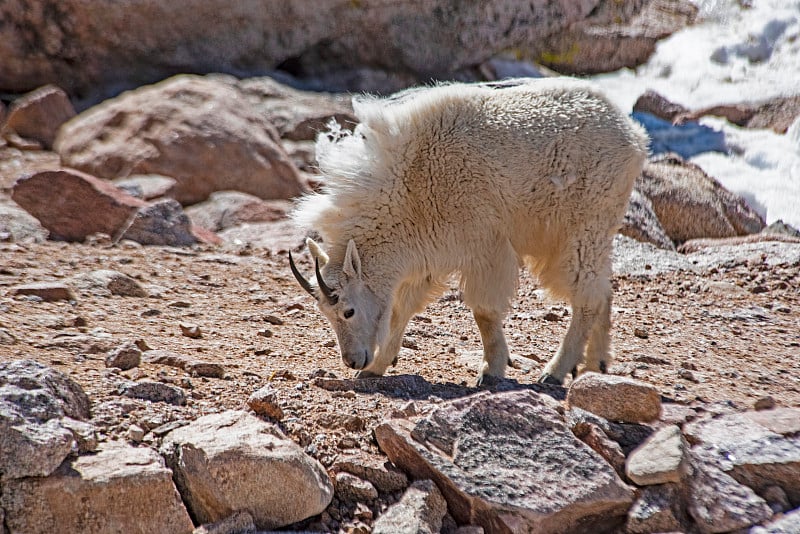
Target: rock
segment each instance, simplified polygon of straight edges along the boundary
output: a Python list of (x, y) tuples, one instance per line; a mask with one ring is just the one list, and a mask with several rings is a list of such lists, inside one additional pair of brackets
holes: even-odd
[(73, 447), (73, 451), (77, 448), (78, 454), (82, 454), (96, 451), (99, 441), (97, 435), (97, 430), (93, 424), (68, 417), (62, 417), (60, 422), (63, 427), (70, 431), (77, 447)]
[(626, 465), (626, 474), (630, 480), (640, 486), (647, 485), (665, 484), (670, 482), (679, 483), (688, 470), (687, 445), (679, 427), (671, 425), (660, 429), (629, 455)]
[(759, 233), (749, 235), (721, 238), (690, 239), (679, 246), (677, 251), (683, 254), (689, 254), (707, 249), (711, 249), (725, 247), (736, 247), (747, 244), (766, 243), (774, 242), (800, 245), (800, 238), (790, 236)]
[(333, 489), (328, 475), (320, 464), (303, 453), (300, 447), (286, 437), (274, 426), (244, 412), (228, 411), (223, 413), (205, 416), (167, 435), (162, 446), (162, 453), (173, 470), (177, 485), (196, 523), (217, 522), (235, 511), (243, 510), (252, 514), (257, 529), (271, 529), (290, 524), (320, 513), (327, 507), (333, 497)]
[(48, 238), (49, 233), (36, 218), (21, 208), (16, 203), (10, 202), (4, 202), (0, 198), (0, 241), (7, 241), (20, 242), (24, 241), (43, 242)]
[(618, 475), (625, 476), (625, 466), (626, 458), (619, 444), (615, 441), (609, 438), (601, 428), (593, 424), (589, 423), (581, 426), (581, 433), (575, 435), (596, 452), (607, 462), (614, 468)]
[(286, 219), (292, 205), (288, 202), (279, 200), (266, 201), (250, 194), (234, 191), (220, 191), (211, 194), (208, 200), (190, 207), (185, 211), (194, 224), (216, 232), (245, 223), (272, 222)]
[(583, 409), (572, 407), (566, 414), (567, 423), (578, 438), (585, 435), (594, 427), (601, 429), (605, 435), (619, 444), (624, 454), (628, 454), (646, 440), (654, 432), (651, 427), (635, 423), (621, 423), (607, 420)]
[(83, 113), (63, 126), (54, 147), (67, 165), (104, 178), (118, 178), (134, 174), (158, 174), (174, 178), (176, 183), (171, 195), (182, 204), (192, 204), (205, 200), (215, 190), (237, 190), (267, 199), (295, 197), (303, 191), (299, 173), (279, 143), (279, 137), (273, 126), (252, 106), (246, 104), (246, 97), (228, 78), (183, 75), (125, 93)]
[(799, 230), (779, 219), (770, 224), (766, 227), (762, 229), (761, 233), (771, 235), (783, 235), (791, 237), (800, 238), (800, 230)]
[(59, 128), (64, 122), (77, 115), (66, 93), (59, 87), (52, 85), (46, 85), (26, 94), (12, 102), (4, 128), (13, 131), (20, 136), (38, 141), (47, 149), (51, 149)]
[(739, 126), (751, 128), (769, 128), (779, 134), (785, 134), (790, 127), (800, 114), (800, 96), (789, 96), (785, 97), (777, 97), (765, 102), (755, 103), (744, 103), (717, 105), (684, 113), (676, 119), (683, 121), (695, 121), (705, 116), (717, 116), (725, 118), (730, 122)]
[(188, 246), (204, 240), (199, 236), (205, 237), (205, 234), (196, 234), (189, 218), (184, 212), (180, 204), (175, 199), (163, 199), (142, 207), (135, 213), (128, 226), (124, 228), (119, 238), (134, 241), (144, 245), (179, 246)]
[(184, 369), (192, 376), (204, 377), (221, 379), (225, 377), (225, 367), (221, 364), (197, 360), (191, 360), (186, 362)]
[(800, 509), (798, 509), (786, 514), (781, 518), (766, 524), (760, 527), (755, 527), (750, 530), (748, 534), (792, 534), (800, 532)]
[(115, 367), (125, 371), (139, 366), (141, 362), (142, 352), (133, 342), (128, 341), (112, 349), (107, 355), (105, 361), (106, 367)]
[(182, 335), (193, 339), (197, 339), (202, 338), (202, 330), (199, 325), (182, 323), (179, 325)]
[(725, 237), (757, 233), (765, 226), (763, 218), (750, 208), (742, 198), (726, 189), (714, 179), (708, 176), (697, 166), (674, 157), (665, 157), (646, 163), (642, 176), (637, 180), (636, 188), (649, 198), (661, 224), (669, 237), (676, 242), (681, 242), (696, 238)]
[(184, 369), (189, 360), (187, 357), (171, 351), (155, 349), (143, 352), (143, 360), (149, 363), (169, 366)]
[(46, 476), (53, 472), (71, 451), (75, 442), (80, 446), (81, 439), (88, 431), (78, 424), (90, 417), (89, 399), (78, 384), (62, 373), (31, 360), (16, 360), (8, 362), (0, 362), (0, 480), (37, 476)]
[(336, 472), (347, 472), (371, 483), (380, 493), (394, 493), (406, 489), (409, 484), (408, 478), (405, 474), (383, 458), (379, 458), (369, 455), (360, 455), (356, 457), (339, 457), (331, 468)]
[[(694, 446), (695, 453), (705, 461), (718, 466), (739, 482), (753, 488), (758, 494), (763, 494), (767, 487), (777, 486), (783, 489), (792, 503), (800, 503), (800, 440), (792, 430), (798, 425), (796, 415), (800, 409), (786, 409), (727, 414), (713, 419), (705, 419), (690, 423), (684, 427), (685, 436)], [(774, 429), (787, 431), (786, 436), (772, 430), (770, 426)]]
[(275, 389), (268, 385), (266, 385), (251, 394), (247, 401), (248, 406), (258, 415), (272, 418), (276, 420), (281, 420), (284, 415), (281, 407), (277, 400)]
[(51, 302), (65, 300), (75, 300), (76, 298), (69, 286), (59, 282), (39, 282), (15, 286), (11, 290), (11, 294), (18, 296), (35, 296), (47, 302)]
[(347, 472), (339, 472), (335, 474), (334, 484), (336, 497), (342, 502), (350, 503), (363, 502), (361, 503), (370, 502), (378, 498), (378, 493), (375, 487), (369, 482), (361, 479)]
[(73, 170), (62, 169), (55, 171), (44, 171), (18, 180), (13, 188), (12, 197), (20, 206), (38, 219), (49, 231), (53, 239), (72, 241), (82, 241), (91, 234), (102, 233), (113, 236), (123, 229), (130, 219), (140, 207), (144, 206), (144, 202), (125, 193), (108, 183), (95, 177)]
[(125, 532), (170, 532), (175, 534), (192, 532), (193, 526), (172, 481), (171, 473), (158, 453), (146, 447), (133, 447), (113, 442), (102, 444), (98, 453), (79, 457), (66, 462), (50, 476), (12, 480), (4, 483), (0, 502), (6, 514), (5, 523), (11, 532), (119, 532), (122, 524)]
[(717, 468), (700, 462), (693, 462), (693, 476), (689, 478), (688, 486), (690, 494), (688, 512), (694, 519), (699, 530), (704, 533), (715, 533), (728, 532), (758, 524), (772, 517), (772, 511), (764, 500), (759, 497), (749, 488), (741, 484)]
[(119, 389), (121, 395), (131, 398), (144, 400), (152, 402), (163, 402), (174, 405), (181, 406), (186, 405), (186, 396), (181, 388), (158, 382), (150, 381), (141, 381), (122, 384)]
[(442, 527), (442, 520), (447, 510), (447, 503), (436, 485), (430, 480), (420, 480), (414, 482), (404, 494), (399, 502), (391, 506), (382, 514), (378, 517), (373, 526), (372, 534), (436, 534), (440, 532)]
[(245, 511), (238, 511), (219, 521), (202, 525), (194, 530), (192, 534), (248, 534), (255, 533), (256, 529), (252, 515)]
[(576, 407), (591, 412), (611, 421), (638, 422), (648, 422), (658, 418), (661, 410), (660, 394), (656, 388), (648, 384), (626, 377), (593, 373), (585, 373), (571, 384), (567, 394), (567, 402), (570, 407)]
[(680, 119), (684, 115), (689, 112), (689, 109), (679, 104), (673, 103), (663, 96), (654, 91), (648, 89), (645, 93), (638, 98), (633, 107), (633, 112), (644, 112), (666, 121), (673, 122)]
[(537, 58), (538, 62), (561, 73), (570, 74), (591, 74), (610, 71), (623, 67), (634, 67), (644, 62), (652, 55), (659, 40), (692, 23), (698, 11), (697, 7), (689, 2), (678, 2), (667, 0), (655, 0), (648, 2), (598, 2), (588, 17), (571, 25), (568, 30), (547, 38)]
[(659, 532), (683, 532), (687, 530), (680, 521), (681, 514), (678, 510), (680, 495), (675, 485), (666, 484), (664, 485), (649, 486), (643, 489), (639, 497), (629, 511), (626, 526), (626, 531), (635, 534), (647, 534)]
[(530, 390), (494, 394), (486, 392), (442, 404), (429, 415), (415, 424), (399, 419), (386, 420), (375, 429), (376, 441), (393, 463), (416, 478), (433, 480), (446, 498), (450, 512), (459, 524), (480, 524), (487, 532), (579, 532), (589, 523), (598, 531), (612, 528), (619, 523), (633, 499), (633, 493), (619, 478), (610, 466), (573, 435), (550, 401)]
[(78, 275), (72, 278), (72, 282), (78, 289), (87, 290), (96, 295), (108, 296), (112, 295), (130, 297), (147, 297), (149, 294), (136, 280), (129, 276), (118, 271), (107, 269), (101, 269)]
[(132, 196), (145, 200), (150, 200), (171, 195), (177, 181), (173, 178), (156, 174), (149, 174), (145, 175), (133, 175), (123, 178), (112, 180), (114, 185)]
[(346, 129), (352, 130), (359, 121), (353, 113), (350, 95), (341, 94), (329, 94), (297, 90), (282, 84), (270, 77), (259, 77), (242, 80), (237, 85), (256, 105), (258, 109), (264, 116), (278, 131), (281, 138), (293, 141), (314, 141), (319, 133), (327, 129), (330, 122), (334, 121)]
[[(622, 8), (605, 9), (596, 2), (553, 1), (545, 5), (511, 0), (463, 5), (437, 0), (422, 0), (374, 5), (353, 4), (348, 0), (321, 3), (305, 0), (293, 4), (288, 12), (282, 2), (243, 4), (232, 10), (227, 2), (213, 0), (191, 6), (194, 17), (185, 17), (187, 7), (146, 0), (139, 5), (135, 19), (123, 6), (111, 2), (100, 12), (81, 2), (48, 0), (27, 12), (17, 0), (5, 6), (0, 16), (6, 23), (0, 32), (0, 56), (5, 59), (0, 91), (18, 94), (50, 81), (62, 80), (68, 92), (90, 101), (180, 72), (234, 72), (244, 76), (280, 69), (275, 75), (294, 76), (307, 84), (352, 91), (392, 91), (414, 83), (445, 78), (479, 65), (502, 51), (512, 50), (527, 57), (543, 56), (540, 50), (566, 30), (571, 32), (547, 49), (550, 56), (565, 56), (560, 50), (570, 42), (577, 43), (573, 55), (584, 65), (596, 61), (612, 71), (628, 65), (632, 59), (643, 58), (667, 28), (678, 26), (674, 21), (685, 10), (686, 2), (674, 2), (678, 9), (665, 10), (663, 2), (620, 2)], [(101, 28), (126, 28), (113, 42), (104, 38)], [(587, 25), (572, 30), (571, 25), (588, 17)], [(58, 13), (57, 28), (52, 24), (52, 13)], [(207, 21), (201, 32), (195, 21)], [(631, 14), (642, 22), (630, 24)], [(576, 62), (561, 61), (565, 67)]]
[(675, 250), (675, 246), (664, 230), (657, 216), (649, 199), (637, 190), (635, 188), (632, 193), (628, 208), (623, 220), (619, 233), (642, 242), (650, 243), (662, 249)]
[(245, 223), (219, 232), (219, 236), (224, 242), (242, 245), (248, 245), (254, 248), (259, 248), (269, 250), (271, 254), (301, 250), (305, 245), (306, 231), (298, 227), (295, 223), (285, 220), (273, 222)]
[(800, 434), (800, 408), (789, 407), (787, 408), (777, 408), (765, 409), (755, 412), (749, 411), (741, 414), (746, 418), (767, 429), (778, 434), (788, 437), (793, 437)]
[(132, 441), (137, 443), (141, 442), (146, 434), (144, 429), (138, 425), (134, 425), (129, 426), (127, 433), (127, 437)]

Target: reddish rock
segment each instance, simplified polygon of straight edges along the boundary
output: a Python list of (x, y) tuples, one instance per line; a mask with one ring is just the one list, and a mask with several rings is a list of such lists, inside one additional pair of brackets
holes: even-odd
[(64, 284), (56, 282), (43, 282), (39, 283), (34, 283), (17, 286), (12, 289), (12, 294), (23, 296), (35, 296), (40, 298), (45, 301), (49, 302), (63, 300), (74, 300), (75, 298), (71, 288)]
[(60, 88), (53, 85), (47, 85), (26, 94), (14, 101), (10, 107), (4, 129), (12, 130), (22, 137), (36, 140), (46, 148), (51, 148), (59, 128), (65, 122), (76, 115), (75, 110), (66, 93)]
[(658, 418), (661, 411), (661, 403), (659, 391), (654, 386), (627, 377), (594, 373), (585, 373), (571, 384), (567, 396), (567, 402), (570, 408), (578, 407), (612, 421), (637, 422), (648, 422)]
[(216, 232), (245, 223), (272, 222), (285, 219), (291, 208), (291, 202), (283, 200), (263, 200), (253, 195), (236, 191), (221, 191), (211, 194), (207, 201), (187, 208), (186, 212), (194, 224)]
[(645, 112), (667, 121), (674, 121), (684, 115), (689, 113), (689, 109), (679, 104), (673, 103), (663, 96), (656, 92), (648, 89), (644, 94), (639, 97), (633, 107), (633, 111), (638, 112)]
[(646, 162), (642, 175), (637, 179), (635, 187), (651, 201), (653, 209), (668, 237), (675, 242), (683, 242), (691, 239), (731, 237), (759, 232), (765, 225), (763, 218), (749, 206), (741, 196), (728, 190), (715, 179), (709, 176), (698, 166), (673, 155), (669, 155)]
[(299, 172), (281, 146), (278, 132), (235, 85), (233, 79), (183, 75), (125, 93), (83, 113), (63, 127), (55, 143), (55, 149), (69, 166), (109, 179), (138, 174), (160, 174), (177, 180), (170, 195), (184, 205), (204, 201), (212, 192), (222, 190), (239, 190), (267, 199), (295, 197), (305, 190)]
[(69, 241), (83, 241), (89, 234), (102, 233), (113, 236), (123, 229), (131, 218), (146, 203), (123, 192), (109, 183), (87, 174), (72, 170), (61, 170), (40, 172), (17, 181), (12, 190), (12, 197), (14, 201), (38, 219), (50, 232), (52, 238)]

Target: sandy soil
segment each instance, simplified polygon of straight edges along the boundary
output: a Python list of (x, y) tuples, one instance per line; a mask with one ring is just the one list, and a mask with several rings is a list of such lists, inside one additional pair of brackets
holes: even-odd
[[(334, 334), (309, 297), (297, 285), (288, 268), (286, 255), (242, 247), (179, 249), (140, 246), (132, 243), (113, 245), (101, 241), (94, 244), (0, 244), (0, 362), (29, 357), (67, 373), (84, 387), (94, 404), (94, 421), (108, 439), (125, 436), (133, 423), (147, 430), (171, 421), (188, 420), (219, 410), (244, 408), (251, 392), (271, 384), (284, 412), (281, 428), (329, 468), (341, 457), (380, 454), (370, 431), (385, 414), (414, 400), (419, 410), (443, 399), (473, 393), (476, 360), (470, 353), (481, 349), (479, 336), (468, 309), (461, 303), (455, 286), (410, 322), (400, 362), (387, 375), (420, 375), (421, 381), (397, 379), (425, 387), (333, 391), (319, 386), (320, 378), (350, 378), (353, 374), (340, 360)], [(615, 355), (611, 373), (629, 375), (658, 386), (666, 400), (700, 408), (719, 401), (750, 409), (757, 399), (770, 395), (780, 406), (800, 406), (800, 265), (734, 262), (701, 274), (683, 272), (641, 276), (616, 275), (612, 333)], [(504, 323), (511, 351), (519, 356), (503, 387), (534, 383), (568, 327), (569, 307), (545, 299), (530, 278), (523, 275), (516, 304)], [(149, 297), (107, 296), (96, 290), (76, 290), (76, 301), (42, 302), (10, 294), (13, 286), (29, 282), (60, 281), (99, 269), (114, 269), (135, 278), (150, 293)], [(173, 367), (146, 363), (125, 372), (106, 368), (103, 347), (114, 347), (127, 340), (143, 340), (151, 349), (166, 349), (197, 359), (225, 364), (225, 379), (200, 378)], [(162, 381), (183, 387), (190, 401), (182, 407), (119, 398), (118, 385), (128, 379)], [(198, 325), (203, 336), (194, 340), (182, 334), (180, 324)], [(314, 269), (304, 254), (299, 265), (309, 274)], [(102, 341), (99, 349), (87, 340), (87, 333)]]

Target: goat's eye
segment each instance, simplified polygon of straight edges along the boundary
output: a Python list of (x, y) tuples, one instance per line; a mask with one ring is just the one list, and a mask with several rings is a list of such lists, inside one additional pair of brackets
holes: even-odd
[(344, 313), (344, 318), (347, 319), (351, 318), (354, 315), (355, 311), (355, 310), (351, 308), (352, 309), (347, 309)]

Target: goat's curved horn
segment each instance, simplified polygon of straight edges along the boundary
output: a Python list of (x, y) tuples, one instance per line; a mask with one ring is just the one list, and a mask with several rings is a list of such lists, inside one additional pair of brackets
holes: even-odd
[(318, 285), (321, 291), (326, 298), (330, 304), (335, 304), (338, 302), (338, 298), (330, 287), (328, 287), (323, 278), (319, 269), (319, 260), (315, 258), (315, 272)]
[(316, 298), (316, 295), (314, 291), (313, 287), (302, 275), (297, 268), (294, 262), (290, 251), (289, 256), (290, 267), (292, 272), (296, 279), (303, 289)]

